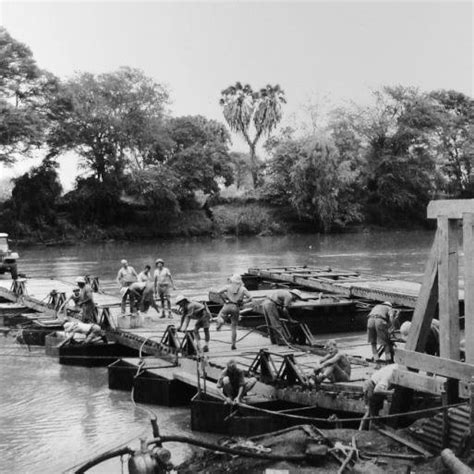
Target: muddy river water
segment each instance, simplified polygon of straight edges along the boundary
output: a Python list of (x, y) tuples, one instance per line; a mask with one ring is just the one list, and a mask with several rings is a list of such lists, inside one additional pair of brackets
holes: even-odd
[[(376, 273), (420, 282), (434, 232), (410, 232), (345, 234), (325, 236), (315, 235), (213, 239), (202, 239), (125, 243), (88, 244), (63, 247), (40, 247), (19, 249), (21, 256), (20, 271), (30, 277), (52, 277), (72, 282), (77, 275), (99, 275), (103, 289), (118, 295), (115, 279), (121, 258), (126, 258), (138, 270), (158, 257), (163, 258), (173, 274), (177, 290), (190, 296), (205, 295), (209, 289), (222, 285), (230, 274), (243, 272), (250, 267), (297, 265), (321, 265)], [(107, 371), (103, 368), (64, 367), (44, 355), (44, 348), (27, 348), (16, 344), (12, 338), (1, 336), (0, 341), (0, 472), (11, 473), (50, 473), (63, 472), (97, 454), (127, 443), (137, 447), (136, 439), (142, 434), (151, 435), (146, 411), (133, 405), (128, 393), (108, 390)], [(189, 410), (151, 407), (157, 414), (162, 432), (168, 434), (189, 431)], [(190, 451), (187, 447), (171, 445), (174, 462), (182, 461)], [(120, 462), (104, 464), (92, 472), (120, 472)]]

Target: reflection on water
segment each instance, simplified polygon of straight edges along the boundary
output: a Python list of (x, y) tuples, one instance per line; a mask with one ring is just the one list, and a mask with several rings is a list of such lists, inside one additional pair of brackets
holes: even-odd
[[(126, 258), (137, 270), (159, 257), (163, 258), (172, 271), (178, 291), (191, 295), (205, 295), (209, 288), (222, 285), (228, 275), (254, 267), (301, 265), (306, 264), (353, 269), (420, 281), (433, 233), (429, 232), (396, 232), (375, 234), (349, 234), (330, 236), (301, 236), (234, 238), (216, 240), (202, 239), (133, 243), (88, 244), (62, 248), (34, 248), (21, 250), (21, 272), (30, 277), (52, 277), (72, 282), (76, 276), (87, 274), (100, 276), (102, 287), (118, 294), (115, 280), (121, 258)], [(60, 472), (94, 455), (135, 439), (143, 432), (149, 435), (150, 431), (147, 413), (133, 406), (129, 393), (109, 390), (107, 384), (107, 371), (103, 368), (64, 367), (45, 356), (43, 348), (32, 348), (30, 353), (25, 347), (15, 345), (11, 338), (0, 338), (0, 440), (1, 472)], [(188, 429), (189, 410), (154, 407), (164, 433), (176, 433)], [(175, 445), (173, 455), (175, 463), (189, 451)], [(108, 464), (95, 472), (112, 472)]]

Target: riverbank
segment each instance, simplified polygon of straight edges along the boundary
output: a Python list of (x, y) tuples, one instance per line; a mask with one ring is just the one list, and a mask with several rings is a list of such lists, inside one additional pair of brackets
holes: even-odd
[[(100, 226), (96, 224), (74, 225), (66, 213), (59, 213), (56, 223), (37, 228), (18, 222), (13, 223), (3, 222), (1, 231), (8, 232), (13, 245), (28, 246), (34, 245), (59, 246), (73, 245), (81, 242), (136, 241), (158, 239), (168, 239), (198, 237), (251, 236), (263, 236), (297, 234), (314, 234), (318, 232), (313, 223), (298, 218), (294, 211), (288, 208), (273, 206), (264, 202), (235, 202), (218, 203), (214, 206), (182, 211), (178, 216), (168, 216), (164, 213), (153, 215), (142, 209), (136, 209), (130, 213), (131, 217), (122, 221), (119, 225)], [(370, 233), (391, 231), (395, 229), (369, 224), (360, 224), (335, 229), (334, 234), (349, 233)], [(422, 230), (426, 228), (418, 224), (412, 226), (410, 230)], [(407, 227), (400, 226), (404, 231)]]

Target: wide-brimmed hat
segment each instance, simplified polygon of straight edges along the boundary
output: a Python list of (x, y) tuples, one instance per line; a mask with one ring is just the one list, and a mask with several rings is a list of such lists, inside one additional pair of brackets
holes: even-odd
[(382, 303), (382, 305), (386, 305), (387, 306), (392, 307), (392, 303), (388, 301), (386, 301)]
[(122, 259), (121, 262), (122, 265), (127, 265), (128, 263), (128, 261), (126, 259)]
[(183, 295), (179, 295), (179, 297), (178, 295), (175, 301), (176, 304), (181, 304), (181, 303), (189, 300)]
[(156, 258), (155, 264), (162, 263), (164, 264), (164, 260), (160, 258), (158, 258), (157, 260)]
[(80, 291), (80, 288), (78, 287), (74, 287), (72, 290), (73, 292)]
[(236, 284), (242, 284), (243, 282), (241, 276), (238, 274), (233, 274), (229, 279), (230, 282)]
[(295, 296), (299, 299), (303, 299), (303, 296), (301, 291), (296, 289), (291, 289), (293, 290), (289, 290), (290, 293)]
[(76, 283), (79, 284), (85, 284), (86, 282), (85, 278), (81, 276), (76, 278)]

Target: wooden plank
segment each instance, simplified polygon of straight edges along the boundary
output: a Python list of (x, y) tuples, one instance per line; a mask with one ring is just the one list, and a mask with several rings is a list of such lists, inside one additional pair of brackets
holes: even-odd
[(437, 395), (440, 395), (445, 392), (446, 386), (446, 380), (431, 376), (414, 372), (410, 372), (399, 368), (393, 373), (393, 383), (400, 386), (410, 388), (417, 391), (425, 392)]
[(421, 290), (417, 299), (412, 320), (412, 323), (405, 347), (407, 350), (418, 351), (422, 351), (425, 347), (427, 335), (435, 312), (438, 299), (438, 252), (439, 232), (437, 232), (434, 239), (425, 269)]
[[(474, 237), (473, 233), (474, 219), (474, 214), (470, 213), (463, 214), (463, 239), (464, 261), (464, 304), (465, 326), (465, 340), (474, 342)], [(465, 347), (465, 354), (466, 362), (474, 363), (474, 343), (468, 343)]]
[(470, 200), (463, 199), (465, 200), (435, 200), (430, 202), (427, 209), (427, 218), (433, 218), (444, 217), (452, 219), (461, 219), (465, 213), (474, 213), (474, 199), (468, 199)]
[(403, 366), (437, 374), (445, 377), (467, 381), (471, 381), (472, 377), (474, 377), (474, 365), (454, 360), (447, 359), (405, 349), (395, 348), (395, 362)]
[(441, 216), (438, 220), (439, 237), (438, 242), (438, 281), (439, 303), (440, 341), (440, 356), (448, 359), (459, 360), (460, 356), (459, 347), (460, 339), (459, 316), (459, 291), (458, 248), (457, 221)]
[(424, 449), (424, 448), (417, 444), (399, 436), (395, 433), (387, 429), (383, 429), (375, 427), (376, 431), (398, 442), (403, 445), (424, 456), (428, 458), (434, 456), (430, 452)]

